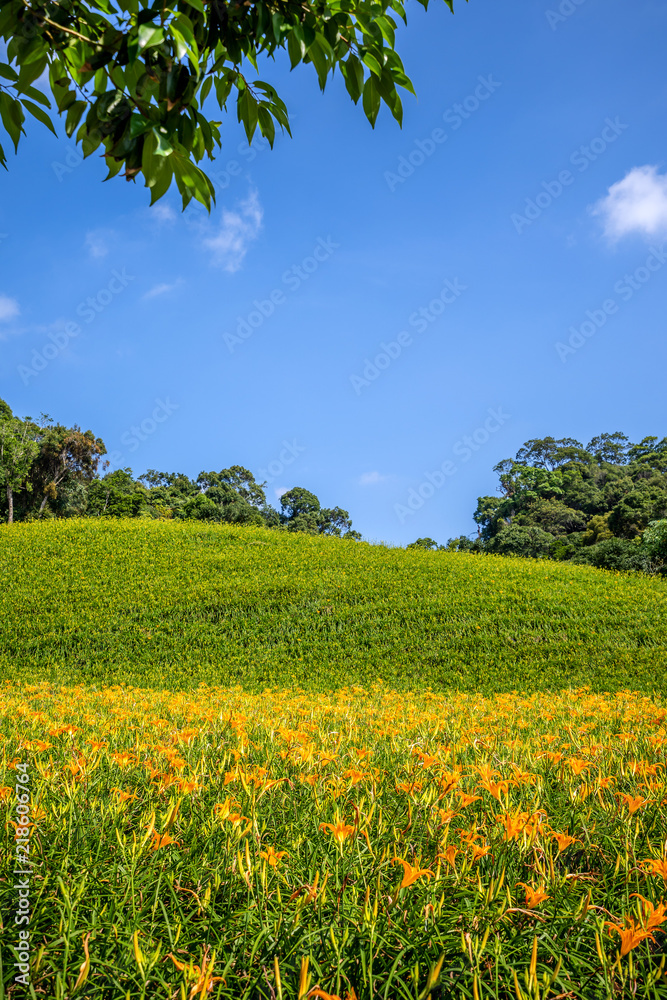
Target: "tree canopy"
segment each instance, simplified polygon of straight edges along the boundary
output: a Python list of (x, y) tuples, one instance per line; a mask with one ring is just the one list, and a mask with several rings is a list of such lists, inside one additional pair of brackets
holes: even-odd
[[(250, 144), (257, 129), (273, 145), (276, 126), (289, 132), (288, 110), (272, 85), (255, 77), (259, 60), (285, 49), (292, 69), (301, 63), (312, 63), (322, 90), (338, 66), (352, 101), (361, 101), (365, 115), (373, 127), (383, 101), (399, 124), (403, 116), (398, 87), (415, 93), (394, 45), (398, 20), (406, 21), (405, 0), (173, 0), (159, 4), (143, 0), (0, 0), (0, 36), (7, 45), (7, 63), (0, 63), (0, 121), (17, 151), (27, 113), (55, 132), (51, 107), (65, 119), (65, 133), (76, 138), (86, 158), (100, 148), (111, 177), (122, 172), (128, 181), (142, 174), (154, 204), (175, 181), (185, 206), (193, 197), (209, 209), (215, 194), (213, 184), (199, 164), (221, 145), (220, 120), (210, 117), (208, 98), (224, 113), (232, 103)], [(36, 85), (48, 70), (50, 97)], [(6, 167), (6, 154), (0, 144), (0, 163)], [(418, 0), (425, 9), (430, 0)], [(453, 0), (444, 1), (453, 12)]]
[(499, 478), (498, 496), (479, 496), (474, 518), (479, 527), (479, 538), (471, 540), (464, 536), (448, 541), (449, 549), (568, 560), (614, 570), (645, 570), (667, 573), (667, 439), (650, 436), (633, 445), (624, 434), (617, 432), (597, 435), (585, 446), (573, 439), (536, 438), (525, 443), (513, 459), (505, 459), (494, 466)]
[(7, 521), (74, 517), (130, 517), (163, 518), (254, 525), (310, 534), (322, 534), (357, 540), (362, 537), (353, 529), (349, 513), (339, 507), (323, 508), (317, 496), (302, 487), (294, 487), (281, 496), (281, 512), (268, 504), (263, 483), (257, 482), (252, 472), (239, 464), (217, 471), (201, 472), (195, 481), (183, 473), (149, 470), (137, 479), (129, 468), (105, 472), (108, 463), (102, 464), (106, 450), (103, 440), (88, 430), (56, 424), (45, 414), (38, 424), (28, 417), (22, 420), (14, 416), (8, 404), (0, 398), (0, 519), (4, 516)]

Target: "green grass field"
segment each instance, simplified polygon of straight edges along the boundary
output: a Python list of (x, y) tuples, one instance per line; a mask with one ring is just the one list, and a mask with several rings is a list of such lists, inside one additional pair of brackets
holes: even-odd
[(664, 582), (553, 563), (395, 549), (254, 529), (162, 522), (85, 520), (19, 524), (0, 531), (0, 1000), (558, 1000), (667, 1000), (667, 707), (663, 693), (667, 658), (667, 589)]
[(127, 682), (147, 686), (190, 687), (202, 681), (224, 685), (239, 684), (249, 690), (286, 685), (318, 690), (382, 680), (394, 688), (484, 691), (551, 689), (586, 684), (597, 690), (664, 690), (667, 664), (667, 587), (663, 581), (550, 562), (397, 549), (256, 529), (144, 521), (84, 520), (23, 524), (0, 528), (0, 677), (99, 683)]

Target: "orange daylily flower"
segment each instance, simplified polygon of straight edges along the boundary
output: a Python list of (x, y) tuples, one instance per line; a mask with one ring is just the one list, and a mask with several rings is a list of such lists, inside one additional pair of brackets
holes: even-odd
[(0, 801), (3, 801), (9, 798), (12, 792), (12, 788), (9, 786), (0, 786)]
[(441, 797), (445, 795), (457, 786), (461, 778), (461, 774), (455, 771), (444, 771), (439, 780), (438, 785)]
[(421, 791), (423, 785), (419, 782), (416, 781), (411, 783), (396, 783), (396, 790), (405, 792), (407, 794), (412, 794), (416, 791)]
[(624, 802), (628, 809), (631, 816), (642, 807), (647, 804), (648, 800), (639, 795), (635, 796), (625, 793), (621, 793), (618, 797), (624, 800)]
[(322, 830), (328, 829), (331, 833), (338, 844), (341, 846), (345, 840), (355, 832), (355, 827), (348, 825), (341, 821), (340, 821), (335, 824), (324, 823), (320, 823), (319, 829)]
[(651, 869), (647, 874), (662, 876), (663, 880), (667, 883), (667, 860), (663, 859), (645, 859), (643, 863), (649, 865)]
[(529, 814), (526, 812), (520, 812), (513, 814), (505, 813), (495, 818), (504, 825), (504, 839), (508, 841), (513, 839), (517, 839), (524, 829), (529, 819)]
[(136, 793), (132, 793), (126, 792), (119, 788), (115, 787), (110, 790), (116, 793), (116, 799), (119, 804), (122, 804), (128, 801), (136, 799), (137, 797)]
[(480, 787), (490, 792), (494, 798), (500, 801), (502, 795), (506, 795), (509, 787), (509, 781), (505, 780), (501, 780), (497, 782), (492, 780), (483, 781), (476, 787)]
[(166, 957), (170, 958), (179, 971), (185, 971), (188, 979), (197, 979), (192, 987), (189, 994), (189, 1000), (193, 1000), (197, 996), (202, 997), (211, 992), (215, 983), (225, 981), (223, 977), (213, 976), (214, 963), (213, 957), (209, 964), (206, 953), (203, 959), (201, 967), (192, 963), (183, 963), (176, 959), (174, 955), (168, 953)]
[(549, 898), (549, 896), (544, 890), (544, 886), (542, 886), (535, 888), (523, 882), (519, 882), (516, 884), (522, 886), (525, 890), (525, 902), (528, 909), (533, 909), (540, 905), (545, 900)]
[(196, 781), (187, 781), (184, 779), (180, 779), (177, 783), (177, 787), (179, 791), (185, 794), (190, 794), (198, 788)]
[[(92, 750), (95, 751), (102, 749), (107, 746), (107, 742), (98, 740), (89, 740), (85, 741), (90, 744)], [(45, 747), (50, 745), (46, 744)]]
[(484, 857), (489, 853), (491, 849), (489, 845), (475, 845), (473, 844), (471, 849), (472, 857), (472, 861), (474, 862), (483, 857)]
[(565, 761), (574, 775), (577, 776), (581, 775), (583, 771), (589, 769), (590, 765), (585, 759), (572, 757)]
[(273, 846), (268, 846), (265, 851), (260, 851), (260, 857), (266, 860), (271, 867), (276, 867), (284, 856), (288, 856), (288, 852), (284, 851), (276, 851)]
[(128, 751), (121, 751), (117, 752), (109, 753), (109, 758), (115, 762), (119, 767), (124, 767), (132, 763), (136, 763), (136, 756), (132, 753)]
[(450, 866), (455, 867), (455, 859), (459, 851), (455, 846), (451, 845), (446, 848), (445, 851), (437, 855), (437, 859), (444, 859)]
[(413, 866), (408, 862), (400, 858), (394, 858), (392, 863), (400, 863), (403, 867), (404, 872), (400, 888), (408, 887), (418, 880), (421, 876), (425, 875), (434, 878), (434, 874), (431, 870), (421, 869), (417, 866)]
[(552, 837), (557, 841), (558, 847), (558, 853), (560, 853), (573, 843), (576, 842), (577, 839), (567, 834), (553, 832)]
[(667, 904), (663, 901), (656, 906), (647, 899), (638, 893), (633, 893), (632, 895), (639, 898), (641, 902), (643, 920), (643, 924), (646, 930), (651, 931), (657, 928), (667, 920)]
[(151, 838), (151, 849), (155, 851), (168, 846), (179, 843), (176, 839), (171, 837), (168, 833), (160, 834), (154, 831)]
[(354, 769), (349, 769), (343, 773), (343, 777), (350, 779), (353, 785), (355, 785), (361, 781), (368, 777), (368, 772), (361, 771)]
[(651, 932), (635, 924), (634, 920), (626, 917), (626, 924), (623, 926), (608, 922), (604, 925), (611, 930), (619, 934), (621, 938), (621, 957), (626, 955), (645, 939), (655, 940)]
[[(340, 996), (336, 994), (330, 994), (319, 988), (312, 988), (307, 995), (308, 998), (320, 998), (320, 1000), (341, 1000)], [(346, 991), (345, 1000), (357, 1000), (357, 996), (353, 987), (351, 990)]]
[(481, 798), (480, 796), (471, 795), (460, 791), (460, 802), (462, 807), (464, 808)]
[(496, 769), (492, 768), (490, 764), (485, 764), (480, 766), (476, 766), (475, 769), (478, 773), (483, 781), (489, 781), (493, 779), (499, 773)]

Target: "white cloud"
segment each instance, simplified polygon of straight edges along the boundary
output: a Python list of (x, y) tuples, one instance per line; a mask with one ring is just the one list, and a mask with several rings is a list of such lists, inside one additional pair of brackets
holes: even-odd
[(174, 290), (182, 284), (182, 278), (172, 283), (160, 283), (151, 288), (143, 295), (143, 299), (151, 299), (167, 293)]
[(159, 200), (150, 210), (154, 218), (161, 222), (170, 222), (176, 220), (176, 214), (173, 208), (167, 203)]
[(19, 316), (20, 310), (18, 302), (14, 299), (0, 293), (0, 322), (7, 322)]
[(261, 228), (263, 211), (256, 191), (251, 191), (247, 199), (241, 202), (238, 211), (229, 211), (223, 209), (219, 232), (215, 235), (203, 238), (203, 245), (213, 252), (213, 262), (232, 274), (239, 270), (250, 245), (257, 237)]
[(109, 251), (109, 240), (115, 235), (110, 231), (101, 229), (90, 231), (86, 234), (85, 245), (91, 257), (96, 258), (104, 257)]
[(274, 488), (274, 492), (277, 499), (280, 499), (283, 495), (289, 491), (289, 487), (278, 487)]
[(359, 480), (359, 484), (362, 486), (368, 486), (377, 485), (387, 481), (390, 477), (379, 473), (379, 472), (375, 470), (362, 474)]
[(614, 243), (624, 236), (637, 233), (650, 237), (667, 235), (667, 174), (659, 174), (656, 166), (647, 165), (633, 168), (622, 180), (609, 187), (607, 196), (600, 200), (592, 209), (593, 214), (603, 217), (606, 236)]

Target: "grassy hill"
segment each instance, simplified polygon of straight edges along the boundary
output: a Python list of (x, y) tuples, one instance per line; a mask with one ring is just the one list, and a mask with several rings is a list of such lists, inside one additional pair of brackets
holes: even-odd
[(63, 520), (0, 528), (0, 677), (32, 681), (44, 677), (66, 683), (128, 683), (157, 687), (189, 687), (201, 681), (250, 689), (296, 685), (312, 691), (382, 680), (394, 688), (449, 688), (485, 692), (589, 685), (594, 689), (663, 690), (667, 672), (667, 588), (662, 581), (549, 562), (397, 549), (259, 529), (148, 521)]

